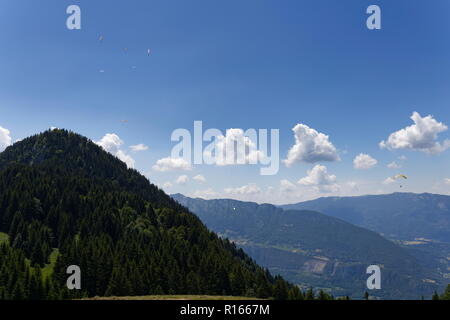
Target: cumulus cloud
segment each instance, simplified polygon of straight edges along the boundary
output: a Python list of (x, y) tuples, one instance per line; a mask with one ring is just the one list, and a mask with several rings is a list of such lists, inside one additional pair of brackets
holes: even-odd
[(375, 166), (378, 162), (377, 160), (370, 156), (370, 155), (362, 153), (355, 157), (355, 158), (353, 162), (354, 164), (354, 168), (357, 169), (369, 169)]
[(206, 178), (202, 175), (197, 175), (193, 177), (193, 181), (194, 180), (200, 183), (206, 183)]
[(189, 179), (190, 178), (186, 175), (182, 175), (180, 176), (176, 179), (176, 183), (179, 184), (183, 185), (187, 183)]
[(445, 132), (448, 128), (445, 124), (439, 122), (430, 115), (423, 117), (417, 112), (414, 112), (411, 117), (414, 123), (414, 124), (391, 134), (386, 141), (382, 141), (379, 145), (381, 148), (394, 149), (408, 149), (416, 151), (419, 151), (431, 154), (438, 154), (444, 151), (450, 147), (450, 140), (447, 139), (441, 142), (437, 141), (439, 133)]
[(352, 191), (357, 191), (359, 190), (358, 185), (358, 183), (354, 181), (350, 181), (346, 183), (346, 186)]
[(297, 188), (295, 184), (286, 179), (284, 179), (280, 181), (280, 190), (283, 192), (292, 192), (296, 191)]
[(298, 181), (299, 184), (305, 186), (313, 186), (317, 191), (322, 192), (334, 192), (338, 190), (338, 186), (336, 182), (337, 179), (335, 175), (328, 174), (327, 167), (320, 165), (315, 165), (312, 169), (308, 171), (306, 177), (302, 178)]
[(255, 164), (266, 158), (263, 152), (257, 149), (257, 144), (241, 129), (236, 129), (232, 128), (227, 130), (225, 136), (221, 135), (215, 137), (214, 148), (204, 150), (204, 158), (208, 159), (206, 162), (220, 166), (248, 164)]
[(387, 185), (391, 184), (395, 182), (395, 179), (391, 177), (386, 178), (383, 182), (383, 184)]
[(198, 190), (194, 192), (193, 197), (197, 198), (208, 199), (213, 199), (219, 197), (219, 194), (215, 191), (213, 189), (209, 188), (210, 189), (202, 190)]
[(130, 156), (128, 155), (120, 148), (124, 143), (118, 135), (112, 133), (107, 133), (100, 141), (94, 142), (100, 146), (106, 151), (114, 155), (119, 159), (125, 163), (126, 163), (129, 168), (134, 168), (135, 164), (135, 160)]
[(163, 185), (163, 188), (166, 189), (170, 188), (174, 185), (172, 183), (168, 181), (169, 182), (165, 182)]
[(148, 150), (148, 146), (147, 146), (143, 144), (136, 144), (138, 145), (134, 145), (130, 146), (130, 149), (135, 152), (145, 151)]
[(255, 184), (248, 184), (241, 187), (233, 188), (227, 188), (223, 191), (225, 191), (225, 193), (233, 195), (254, 195), (258, 194), (262, 192), (261, 188)]
[(12, 139), (10, 135), (10, 131), (7, 129), (0, 126), (0, 152), (4, 151), (6, 148), (7, 147), (11, 145), (12, 141)]
[(108, 133), (101, 140), (96, 142), (100, 147), (101, 146), (104, 150), (113, 154), (117, 153), (117, 152), (120, 148), (120, 146), (124, 143), (120, 138), (118, 135), (114, 134)]
[(288, 153), (287, 159), (283, 161), (288, 167), (291, 166), (295, 163), (301, 161), (309, 163), (315, 163), (321, 161), (336, 161), (340, 160), (335, 147), (329, 140), (329, 136), (319, 132), (303, 124), (298, 124), (292, 129), (295, 136), (295, 144), (291, 148)]
[(394, 161), (390, 163), (386, 166), (389, 168), (392, 169), (397, 169), (401, 168), (401, 165), (398, 164)]
[(135, 166), (135, 161), (131, 156), (127, 154), (122, 150), (118, 150), (116, 154), (116, 155), (119, 159), (125, 163), (126, 163), (129, 168), (134, 168)]
[(164, 172), (171, 171), (185, 171), (192, 170), (192, 168), (191, 164), (182, 158), (174, 158), (169, 157), (158, 160), (156, 163), (152, 168), (156, 171)]
[(445, 179), (444, 180), (447, 185), (450, 185), (450, 178), (447, 178)]

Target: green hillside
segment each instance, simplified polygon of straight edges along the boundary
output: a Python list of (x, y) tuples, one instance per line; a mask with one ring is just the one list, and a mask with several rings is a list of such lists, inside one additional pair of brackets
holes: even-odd
[[(280, 277), (273, 277), (233, 244), (208, 231), (199, 219), (164, 193), (136, 171), (127, 169), (126, 165), (86, 138), (64, 130), (52, 130), (23, 140), (6, 149), (0, 156), (0, 230), (0, 299), (52, 299), (111, 296), (180, 295), (184, 294), (225, 295), (283, 299), (297, 295), (298, 291)], [(82, 291), (67, 291), (66, 286), (66, 268), (70, 265), (79, 265), (82, 271)], [(9, 238), (9, 244), (5, 241), (6, 233)]]

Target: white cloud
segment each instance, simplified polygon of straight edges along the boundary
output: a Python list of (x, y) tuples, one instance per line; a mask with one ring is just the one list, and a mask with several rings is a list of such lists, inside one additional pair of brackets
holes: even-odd
[(120, 148), (124, 143), (120, 138), (118, 135), (114, 134), (108, 133), (99, 141), (95, 142), (96, 144), (100, 146), (106, 151), (114, 155), (119, 159), (125, 163), (126, 163), (129, 168), (134, 168), (135, 164), (135, 160), (130, 156), (128, 155), (122, 150)]
[(242, 129), (232, 128), (226, 130), (226, 136), (221, 135), (216, 137), (214, 148), (213, 150), (204, 150), (204, 157), (209, 161), (219, 166), (235, 165), (240, 164), (257, 164), (259, 160), (265, 159), (265, 154), (257, 149), (257, 144), (248, 137)]
[(317, 191), (322, 192), (336, 192), (339, 188), (336, 182), (337, 179), (335, 175), (328, 174), (327, 167), (321, 165), (317, 165), (307, 172), (307, 176), (299, 180), (298, 183), (304, 186), (313, 186)]
[(375, 166), (378, 162), (377, 160), (370, 156), (371, 155), (361, 153), (356, 157), (355, 158), (353, 162), (354, 164), (354, 168), (357, 169), (369, 169)]
[(7, 147), (11, 145), (12, 141), (12, 139), (10, 135), (10, 131), (7, 129), (0, 126), (0, 152), (4, 151), (6, 148)]
[(158, 160), (156, 163), (152, 168), (154, 169), (152, 170), (163, 172), (181, 170), (179, 171), (184, 171), (191, 170), (192, 168), (191, 164), (182, 158), (174, 158), (169, 157)]
[(203, 190), (198, 190), (194, 192), (193, 197), (197, 198), (208, 199), (214, 199), (219, 197), (220, 195), (212, 189), (210, 187), (209, 189)]
[(117, 152), (120, 148), (120, 147), (124, 142), (120, 139), (119, 135), (107, 133), (101, 140), (96, 142), (99, 146), (101, 146), (104, 150), (113, 154), (117, 153)]
[(346, 183), (347, 187), (352, 191), (357, 191), (359, 190), (358, 185), (358, 183), (353, 181), (350, 181)]
[(437, 142), (438, 134), (449, 129), (446, 125), (436, 120), (430, 115), (423, 117), (417, 112), (414, 112), (411, 117), (414, 123), (414, 124), (393, 133), (388, 137), (387, 141), (383, 141), (379, 144), (381, 148), (394, 149), (407, 149), (424, 152), (431, 154), (438, 154), (450, 147), (450, 140), (445, 140), (441, 142)]
[(135, 161), (131, 156), (127, 154), (122, 150), (118, 150), (116, 154), (116, 155), (119, 159), (125, 163), (126, 163), (129, 168), (134, 168), (135, 166)]
[(447, 179), (444, 179), (446, 184), (449, 185), (450, 185), (450, 178), (445, 178)]
[(292, 192), (296, 191), (297, 188), (295, 184), (286, 179), (284, 179), (280, 181), (280, 190), (283, 192)]
[(186, 175), (182, 175), (180, 176), (176, 179), (176, 183), (179, 184), (183, 185), (187, 183), (189, 179), (190, 178)]
[(288, 167), (299, 161), (303, 161), (309, 163), (315, 163), (321, 161), (336, 161), (340, 160), (335, 147), (329, 140), (329, 136), (319, 132), (303, 124), (298, 124), (292, 129), (295, 136), (295, 145), (289, 150), (287, 158), (284, 162)]
[(398, 164), (394, 161), (390, 163), (387, 165), (388, 168), (393, 169), (398, 169), (402, 167), (402, 166)]
[(170, 182), (166, 182), (163, 184), (163, 188), (166, 189), (170, 188), (174, 185)]
[(391, 177), (386, 178), (383, 182), (383, 184), (384, 184), (386, 185), (391, 184), (395, 182), (395, 179)]
[(402, 155), (397, 158), (402, 161), (403, 161), (407, 160), (407, 157), (403, 155)]
[(258, 194), (262, 192), (261, 188), (259, 187), (255, 184), (248, 184), (241, 187), (235, 188), (227, 188), (223, 191), (225, 191), (225, 193), (233, 195), (253, 195)]
[(130, 146), (130, 149), (135, 152), (145, 151), (149, 149), (148, 146), (147, 146), (143, 144), (137, 144), (139, 145), (134, 145)]
[(194, 180), (200, 183), (206, 183), (206, 178), (202, 175), (197, 175), (193, 177), (193, 181)]

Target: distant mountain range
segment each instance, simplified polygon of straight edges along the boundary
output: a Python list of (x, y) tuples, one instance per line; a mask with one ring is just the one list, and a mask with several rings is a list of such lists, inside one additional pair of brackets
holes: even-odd
[(302, 210), (316, 210), (328, 215), (377, 232), (399, 244), (417, 259), (423, 265), (439, 273), (442, 281), (450, 282), (450, 196), (425, 193), (421, 194), (407, 193), (395, 193), (384, 195), (372, 195), (353, 197), (327, 197), (294, 204), (279, 206), (287, 210), (297, 209)]
[(395, 243), (374, 232), (337, 218), (320, 213), (315, 210), (287, 210), (268, 204), (259, 204), (226, 199), (214, 200), (192, 199), (176, 193), (173, 198), (196, 214), (210, 228), (223, 237), (233, 240), (261, 265), (269, 268), (272, 272), (281, 274), (289, 280), (299, 285), (326, 288), (336, 295), (348, 295), (354, 298), (361, 298), (366, 288), (366, 267), (374, 263), (382, 267), (382, 289), (370, 293), (381, 298), (414, 299), (429, 296), (434, 290), (438, 290), (445, 282), (440, 272), (434, 267), (427, 267), (426, 262), (436, 258), (436, 252), (423, 251), (413, 252), (401, 242)]
[(315, 210), (325, 214), (380, 233), (388, 238), (403, 240), (413, 240), (417, 238), (423, 238), (450, 243), (450, 196), (432, 194), (395, 193), (386, 195), (373, 195), (354, 197), (330, 197), (294, 204), (279, 206), (284, 209)]

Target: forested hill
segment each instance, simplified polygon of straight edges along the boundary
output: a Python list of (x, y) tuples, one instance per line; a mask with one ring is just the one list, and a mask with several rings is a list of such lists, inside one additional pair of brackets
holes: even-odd
[[(168, 196), (136, 171), (127, 169), (126, 165), (86, 138), (65, 130), (52, 130), (23, 140), (7, 148), (0, 156), (0, 299), (54, 299), (86, 296), (172, 294), (238, 295), (282, 298), (299, 295), (299, 291), (279, 277), (274, 278), (265, 270), (256, 265), (244, 252), (206, 229), (198, 218)], [(82, 291), (68, 291), (66, 287), (66, 268), (70, 265), (78, 265), (82, 269)]]

